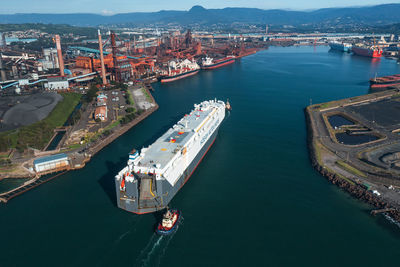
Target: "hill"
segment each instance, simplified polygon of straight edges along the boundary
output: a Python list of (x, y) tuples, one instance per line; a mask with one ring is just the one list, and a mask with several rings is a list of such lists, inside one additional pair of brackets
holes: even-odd
[(107, 16), (86, 13), (64, 14), (22, 14), (0, 15), (0, 23), (38, 23), (69, 24), (77, 26), (91, 26), (117, 24), (128, 24), (140, 25), (174, 23), (184, 25), (198, 24), (203, 25), (240, 23), (255, 24), (263, 24), (280, 25), (289, 24), (294, 26), (308, 24), (350, 24), (369, 25), (373, 26), (400, 23), (400, 4), (384, 4), (382, 5), (352, 8), (328, 8), (309, 11), (265, 10), (253, 8), (235, 8), (213, 9), (206, 9), (200, 6), (195, 6), (187, 11), (172, 11), (144, 12), (124, 13)]

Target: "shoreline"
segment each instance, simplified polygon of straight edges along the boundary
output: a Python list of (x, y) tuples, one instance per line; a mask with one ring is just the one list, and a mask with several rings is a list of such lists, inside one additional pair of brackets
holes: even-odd
[[(379, 210), (386, 209), (391, 209), (385, 213), (395, 221), (400, 223), (400, 213), (399, 209), (373, 193), (364, 188), (359, 184), (349, 182), (352, 180), (346, 179), (340, 174), (336, 173), (328, 167), (318, 160), (318, 156), (319, 150), (316, 146), (317, 146), (316, 133), (316, 129), (310, 113), (310, 106), (304, 109), (305, 116), (306, 120), (307, 134), (307, 143), (309, 154), (310, 159), (312, 167), (332, 184), (337, 186), (341, 189), (348, 193), (353, 197), (366, 203), (374, 207)], [(374, 214), (373, 210), (371, 210), (371, 214)]]
[[(90, 162), (93, 156), (94, 156), (104, 148), (113, 142), (132, 128), (144, 120), (156, 111), (159, 107), (151, 93), (149, 92), (148, 88), (144, 88), (148, 93), (154, 105), (151, 109), (146, 110), (137, 117), (130, 122), (121, 127), (102, 140), (98, 140), (90, 145), (86, 154), (79, 163), (64, 169), (58, 169), (52, 170), (47, 173), (34, 174), (32, 173), (24, 175), (18, 174), (2, 174), (0, 180), (1, 181), (5, 179), (13, 179), (28, 178), (29, 180), (17, 187), (2, 193), (0, 193), (0, 202), (7, 203), (7, 201), (27, 191), (51, 180), (59, 176), (68, 172), (84, 168), (88, 162)], [(40, 180), (44, 175), (55, 174), (54, 175), (44, 180)], [(28, 160), (32, 161), (33, 159)]]

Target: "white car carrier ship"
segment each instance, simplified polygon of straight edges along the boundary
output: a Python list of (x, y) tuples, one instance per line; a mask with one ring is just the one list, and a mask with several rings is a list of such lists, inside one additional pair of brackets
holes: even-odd
[(222, 101), (213, 100), (205, 101), (195, 106), (194, 110), (187, 114), (176, 124), (165, 133), (150, 146), (141, 150), (140, 154), (135, 150), (130, 153), (127, 166), (116, 175), (115, 179), (118, 207), (128, 211), (140, 214), (152, 212), (165, 208), (179, 190), (189, 178), (215, 140), (219, 127), (225, 116), (225, 103)]

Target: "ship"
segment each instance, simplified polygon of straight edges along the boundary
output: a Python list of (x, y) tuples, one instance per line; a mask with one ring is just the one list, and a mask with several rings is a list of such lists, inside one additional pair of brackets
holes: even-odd
[(382, 56), (383, 50), (378, 47), (374, 46), (356, 45), (355, 44), (352, 48), (353, 53), (360, 56), (375, 58), (378, 58)]
[(170, 210), (166, 209), (168, 210), (163, 214), (163, 218), (161, 222), (158, 225), (156, 229), (156, 233), (160, 235), (168, 235), (172, 233), (177, 229), (181, 216), (181, 212), (177, 210)]
[(332, 41), (334, 42), (330, 42), (329, 45), (332, 50), (336, 50), (344, 52), (350, 52), (352, 47), (352, 44), (342, 42)]
[(192, 76), (198, 73), (200, 69), (200, 67), (195, 61), (191, 61), (187, 59), (181, 61), (175, 60), (177, 61), (170, 61), (168, 64), (168, 72), (161, 76), (161, 82), (163, 83), (175, 81), (184, 78), (191, 76)]
[(387, 84), (400, 83), (400, 74), (397, 74), (393, 75), (385, 76), (381, 77), (377, 77), (370, 79), (370, 83), (371, 85), (376, 84), (383, 85)]
[(169, 129), (149, 147), (142, 148), (140, 152), (134, 150), (129, 154), (129, 158), (127, 164), (115, 177), (116, 192), (118, 207), (127, 211), (138, 214), (151, 213), (166, 208), (168, 204), (188, 180), (216, 139), (220, 125), (225, 117), (225, 104), (223, 101), (211, 100), (194, 105), (194, 109)]
[(201, 62), (201, 68), (206, 70), (209, 69), (213, 69), (221, 67), (226, 65), (231, 64), (235, 62), (235, 56), (229, 56), (216, 60), (212, 59), (214, 58), (207, 57), (203, 58)]
[(370, 83), (370, 89), (372, 89), (372, 91), (380, 91), (388, 89), (396, 88), (400, 88), (400, 74), (395, 74), (393, 75), (378, 77), (371, 78), (369, 81)]

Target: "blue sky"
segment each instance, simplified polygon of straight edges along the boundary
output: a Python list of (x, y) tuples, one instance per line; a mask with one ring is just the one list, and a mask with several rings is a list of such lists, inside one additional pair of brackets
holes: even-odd
[[(265, 9), (281, 8), (281, 9), (304, 10), (328, 7), (361, 6), (388, 3), (388, 1), (374, 0), (283, 0), (279, 1), (265, 0), (146, 0), (148, 1), (140, 0), (0, 0), (0, 13), (4, 14), (17, 13), (69, 13), (84, 12), (109, 14), (143, 11), (176, 10), (188, 10), (194, 5), (201, 5), (207, 8), (242, 7), (251, 7)], [(390, 2), (400, 2), (397, 0), (389, 1)]]

